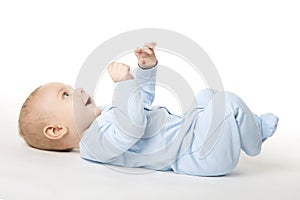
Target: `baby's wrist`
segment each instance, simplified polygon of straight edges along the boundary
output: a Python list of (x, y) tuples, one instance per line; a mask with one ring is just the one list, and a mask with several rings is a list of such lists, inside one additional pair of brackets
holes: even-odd
[(158, 60), (155, 61), (157, 62), (153, 65), (146, 65), (140, 66), (142, 65), (138, 64), (139, 68), (143, 69), (144, 70), (150, 69), (156, 67), (158, 63)]
[(130, 80), (135, 78), (129, 73), (128, 74), (117, 81), (115, 82), (120, 82)]

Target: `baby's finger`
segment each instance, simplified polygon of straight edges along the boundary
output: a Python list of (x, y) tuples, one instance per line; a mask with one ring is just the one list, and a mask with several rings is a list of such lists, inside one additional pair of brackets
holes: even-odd
[(142, 51), (142, 48), (136, 48), (134, 51), (135, 55), (138, 56), (142, 53), (143, 49)]
[(149, 53), (145, 52), (143, 52), (139, 54), (140, 55), (136, 57), (140, 58), (145, 58), (149, 57)]
[(152, 49), (151, 49), (148, 47), (144, 46), (143, 49), (143, 51), (149, 54), (152, 54), (153, 53)]
[(158, 44), (155, 42), (150, 42), (152, 43), (147, 43), (143, 46), (150, 48), (150, 49), (154, 49), (154, 47)]
[(113, 63), (109, 64), (108, 69), (109, 73), (110, 72), (112, 71), (114, 66), (116, 63), (115, 62), (111, 62)]
[(139, 58), (138, 63), (139, 61), (140, 66), (141, 65), (145, 64), (145, 62), (144, 58)]

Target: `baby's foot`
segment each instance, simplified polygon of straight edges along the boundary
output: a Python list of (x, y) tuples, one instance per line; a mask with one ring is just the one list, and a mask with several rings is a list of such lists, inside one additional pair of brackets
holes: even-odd
[(279, 119), (278, 117), (271, 113), (266, 113), (268, 114), (262, 114), (260, 117), (261, 128), (262, 134), (262, 142), (264, 142), (267, 138), (272, 136), (276, 130)]

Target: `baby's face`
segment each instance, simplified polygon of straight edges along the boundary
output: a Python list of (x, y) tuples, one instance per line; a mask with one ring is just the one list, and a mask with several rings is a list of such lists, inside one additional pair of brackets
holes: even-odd
[(100, 113), (100, 111), (95, 104), (92, 98), (82, 89), (74, 89), (71, 87), (61, 83), (50, 83), (41, 87), (39, 93), (38, 98), (36, 102), (37, 106), (46, 111), (49, 116), (51, 123), (53, 123), (67, 127), (70, 133), (78, 135), (77, 134), (81, 137), (83, 133), (90, 125)]

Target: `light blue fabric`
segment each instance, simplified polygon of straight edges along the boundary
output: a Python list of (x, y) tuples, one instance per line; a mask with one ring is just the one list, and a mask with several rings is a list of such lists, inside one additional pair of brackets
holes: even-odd
[[(171, 113), (164, 107), (151, 105), (154, 99), (157, 67), (153, 68), (145, 70), (138, 68), (135, 79), (121, 82), (117, 84), (113, 96), (112, 105), (100, 106), (101, 113), (86, 131), (80, 142), (80, 153), (82, 158), (96, 162), (128, 167), (143, 167), (156, 170), (171, 170), (175, 173), (204, 176), (215, 176), (228, 174), (235, 168), (239, 160), (240, 150), (251, 156), (259, 155), (262, 143), (267, 137), (272, 136), (276, 129), (278, 118), (272, 114), (267, 114), (260, 117), (251, 112), (242, 100), (234, 94), (229, 92), (219, 92), (208, 89), (201, 91), (197, 96), (194, 106), (182, 116), (178, 116)], [(214, 116), (217, 105), (224, 109), (223, 115)]]

